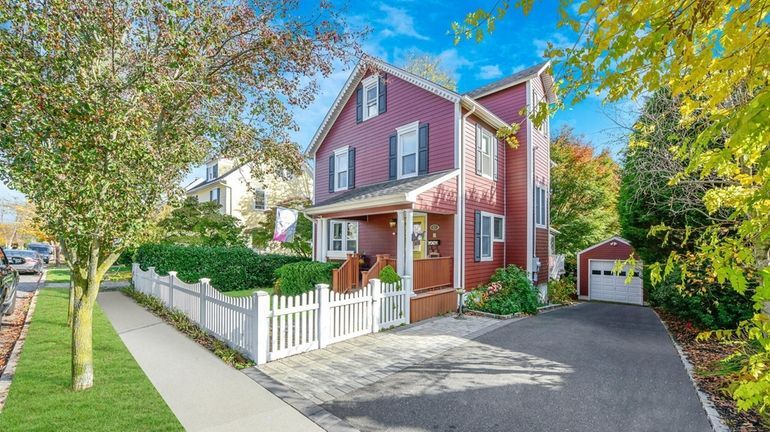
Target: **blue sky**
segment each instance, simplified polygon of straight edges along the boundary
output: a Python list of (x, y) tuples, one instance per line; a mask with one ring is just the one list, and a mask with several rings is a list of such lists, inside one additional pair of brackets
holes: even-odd
[[(557, 29), (558, 15), (558, 1), (552, 0), (536, 2), (530, 14), (525, 17), (518, 9), (512, 8), (504, 20), (498, 23), (496, 31), (482, 42), (464, 41), (456, 46), (449, 31), (451, 21), (461, 20), (468, 11), (481, 7), (490, 8), (495, 2), (491, 0), (474, 2), (460, 2), (428, 0), (350, 1), (345, 13), (352, 25), (358, 27), (367, 26), (372, 30), (363, 43), (366, 52), (398, 66), (402, 65), (407, 52), (414, 50), (438, 56), (458, 81), (458, 91), (464, 92), (542, 61), (542, 53), (549, 41), (557, 45), (571, 46), (575, 36), (568, 31)], [(608, 148), (615, 154), (618, 150), (622, 131), (611, 118), (623, 117), (627, 123), (628, 114), (619, 114), (618, 106), (603, 106), (598, 97), (591, 97), (554, 115), (550, 129), (555, 132), (563, 126), (571, 126), (598, 150)], [(300, 129), (293, 137), (304, 150), (350, 73), (339, 67), (331, 76), (320, 81), (320, 91), (314, 103), (305, 110), (294, 110)], [(0, 184), (0, 198), (21, 199), (22, 195)], [(192, 170), (185, 180), (204, 175), (204, 170), (200, 167)], [(310, 7), (318, 1), (303, 1), (303, 7)]]

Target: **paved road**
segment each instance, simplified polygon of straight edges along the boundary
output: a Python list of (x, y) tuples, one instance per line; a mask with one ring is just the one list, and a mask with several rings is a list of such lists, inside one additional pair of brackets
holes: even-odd
[(323, 405), (327, 410), (363, 431), (627, 431), (710, 431), (710, 425), (693, 388), (667, 333), (652, 310), (642, 307), (592, 303), (552, 312), (506, 325), (464, 345)]
[(16, 290), (23, 292), (34, 292), (44, 281), (44, 275), (26, 274), (20, 274), (19, 283)]

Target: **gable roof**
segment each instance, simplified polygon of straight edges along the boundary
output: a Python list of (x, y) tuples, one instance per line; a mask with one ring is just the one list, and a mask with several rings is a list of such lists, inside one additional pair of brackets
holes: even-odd
[(509, 126), (508, 124), (470, 97), (461, 95), (440, 85), (402, 69), (365, 54), (354, 69), (335, 100), (309, 144), (306, 154), (313, 157), (340, 114), (345, 104), (353, 94), (359, 81), (363, 78), (369, 66), (373, 67), (414, 85), (454, 103), (460, 102), (466, 108), (476, 107), (476, 115), (491, 126), (501, 128)]
[(615, 241), (623, 243), (633, 248), (633, 246), (629, 241), (618, 236), (613, 236), (613, 237), (597, 243), (583, 250), (579, 251), (576, 255), (577, 256), (594, 249), (600, 246), (610, 242), (614, 240)]
[(341, 210), (347, 210), (388, 205), (407, 204), (415, 202), (419, 194), (435, 187), (442, 183), (459, 175), (459, 170), (455, 169), (430, 174), (357, 187), (335, 196), (304, 210), (308, 214), (312, 215), (326, 213)]
[(465, 93), (465, 95), (475, 99), (489, 95), (537, 77), (541, 78), (548, 102), (552, 103), (556, 102), (556, 96), (553, 90), (553, 78), (547, 71), (550, 66), (550, 61), (546, 61), (538, 64), (518, 71), (511, 75), (477, 88)]

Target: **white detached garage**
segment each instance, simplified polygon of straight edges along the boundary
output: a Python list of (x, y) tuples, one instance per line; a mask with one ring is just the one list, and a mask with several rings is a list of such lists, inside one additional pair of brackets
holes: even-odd
[[(642, 264), (629, 241), (619, 237), (613, 237), (602, 242), (596, 244), (578, 253), (577, 258), (578, 271), (577, 290), (579, 299), (616, 302), (643, 305), (644, 301), (644, 293), (641, 274)], [(614, 271), (616, 261), (626, 261), (630, 256), (634, 256), (637, 262), (637, 267), (629, 283), (626, 278), (631, 270), (627, 265), (619, 273)]]

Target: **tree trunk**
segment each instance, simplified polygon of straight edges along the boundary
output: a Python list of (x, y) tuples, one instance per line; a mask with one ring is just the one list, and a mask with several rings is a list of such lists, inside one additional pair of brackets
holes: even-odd
[(92, 328), (93, 306), (94, 302), (86, 287), (76, 287), (72, 328), (72, 389), (76, 391), (84, 390), (92, 387), (94, 378), (92, 343)]
[(71, 274), (69, 284), (69, 291), (68, 314), (68, 322), (67, 320), (68, 327), (72, 328), (73, 324), (74, 306), (75, 298), (75, 294), (73, 278)]

